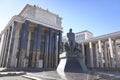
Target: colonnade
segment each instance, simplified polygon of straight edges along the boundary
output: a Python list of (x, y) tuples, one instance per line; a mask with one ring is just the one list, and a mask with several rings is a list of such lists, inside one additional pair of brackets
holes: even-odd
[(2, 34), (0, 38), (1, 38), (0, 43), (1, 50), (0, 51), (0, 67), (29, 67), (48, 68), (52, 68), (57, 67), (59, 60), (59, 56), (61, 49), (62, 35), (62, 31), (52, 28), (38, 24), (36, 24), (27, 20), (23, 23), (21, 23), (14, 21), (11, 26), (6, 29)]
[(120, 49), (118, 45), (118, 41), (120, 44), (120, 42), (119, 38), (115, 38), (109, 37), (107, 39), (103, 39), (105, 38), (99, 40), (98, 38), (98, 40), (94, 40), (83, 42), (81, 43), (82, 47), (82, 53), (85, 58), (85, 60), (84, 60), (87, 66), (91, 68), (119, 68), (120, 66), (119, 57), (120, 59), (118, 52), (119, 54), (118, 50)]

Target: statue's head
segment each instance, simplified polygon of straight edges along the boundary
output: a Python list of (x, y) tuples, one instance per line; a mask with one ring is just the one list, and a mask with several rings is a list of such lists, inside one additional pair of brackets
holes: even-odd
[(70, 28), (69, 32), (72, 32), (72, 29)]

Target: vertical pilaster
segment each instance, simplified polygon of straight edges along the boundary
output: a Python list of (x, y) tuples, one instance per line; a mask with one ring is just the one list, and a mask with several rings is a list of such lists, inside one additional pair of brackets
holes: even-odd
[(1, 38), (0, 51), (0, 66), (1, 68), (2, 57), (3, 53), (2, 55), (2, 49), (4, 41), (4, 34), (2, 34)]
[(24, 27), (22, 23), (21, 26), (21, 27), (19, 35), (18, 47), (18, 51), (16, 57), (17, 55), (17, 67), (21, 67), (21, 61), (22, 57), (21, 59), (22, 53), (21, 55), (22, 51), (22, 40), (23, 32), (24, 28), (22, 27)]
[(37, 51), (36, 53), (37, 43), (37, 29), (34, 30), (34, 33), (33, 42), (34, 40), (33, 44), (34, 42), (33, 46), (33, 50), (32, 61), (32, 67), (36, 67), (36, 57)]
[(109, 41), (110, 52), (111, 60), (112, 68), (115, 68), (115, 63), (114, 59), (113, 52), (112, 39), (110, 38), (108, 39)]
[(55, 33), (54, 36), (54, 50), (53, 48), (54, 52), (54, 67), (57, 67), (56, 62), (57, 60), (58, 62), (58, 57), (56, 61), (56, 59), (57, 55), (56, 57), (57, 52), (56, 54), (57, 50), (57, 33)]
[(51, 57), (52, 57), (51, 53), (52, 55), (52, 42), (53, 30), (51, 29), (49, 29), (49, 59), (48, 66), (51, 67), (53, 66), (51, 66), (52, 62), (50, 61), (52, 61)]
[(4, 54), (2, 61), (3, 59), (3, 67), (6, 67), (6, 63), (7, 51), (9, 39), (9, 28), (6, 32), (6, 37), (4, 50), (3, 54)]
[(28, 39), (27, 48), (27, 53), (26, 57), (27, 59), (26, 63), (26, 67), (28, 67), (28, 62), (30, 55), (29, 57), (30, 51), (31, 39), (31, 31), (29, 31)]
[(56, 55), (56, 59), (54, 60), (56, 60), (56, 64), (55, 64), (57, 68), (59, 59), (58, 46), (58, 35), (56, 35), (56, 53), (55, 51)]
[(17, 60), (18, 60), (16, 55), (17, 55), (18, 50), (18, 46), (19, 42), (18, 44), (19, 40), (19, 35), (21, 27), (20, 24), (15, 26), (18, 26), (16, 27), (16, 31), (14, 37), (13, 50), (11, 60), (11, 62), (10, 66), (13, 67), (17, 67)]
[(26, 67), (26, 65), (27, 60), (26, 62), (27, 58), (26, 55), (27, 57), (27, 46), (28, 40), (28, 36), (29, 30), (28, 32), (29, 26), (29, 21), (26, 20), (25, 22), (24, 29), (24, 36), (25, 34), (24, 41), (25, 41), (23, 45), (24, 45), (23, 50), (24, 48), (23, 57), (23, 63), (21, 64), (25, 64), (24, 66), (21, 67)]
[[(10, 39), (11, 35), (12, 27), (10, 26), (9, 30), (7, 43), (6, 54), (5, 58), (9, 57), (8, 56), (8, 51), (10, 43)], [(7, 59), (5, 59), (5, 67), (7, 67)]]
[(2, 52), (0, 53), (2, 54), (1, 61), (1, 67), (6, 67), (4, 65), (5, 53), (6, 44), (7, 38), (7, 32), (5, 32), (4, 41), (2, 48)]
[(103, 68), (103, 54), (102, 45), (100, 40), (98, 40), (99, 51), (100, 57), (100, 67)]
[(115, 53), (116, 63), (116, 67), (119, 68), (120, 67), (119, 64), (119, 57), (118, 53), (116, 40), (114, 40)]
[(28, 67), (32, 67), (32, 62), (33, 54), (33, 50), (34, 38), (34, 30), (32, 27), (31, 34), (30, 46), (30, 50), (28, 62)]
[(82, 50), (83, 62), (85, 65), (85, 52), (84, 43), (80, 44), (82, 45)]
[(20, 56), (19, 63), (19, 67), (25, 67), (26, 60), (27, 50), (27, 45), (28, 37), (28, 33), (29, 21), (26, 20), (24, 24), (23, 25), (21, 37), (22, 38), (21, 41), (21, 45)]
[(92, 42), (89, 42), (89, 46), (90, 54), (90, 65), (92, 69), (94, 67), (93, 60), (93, 53)]
[(58, 45), (58, 63), (59, 61), (59, 56), (62, 52), (61, 53), (62, 45), (62, 31), (59, 32)]
[(11, 67), (11, 62), (12, 64), (11, 60), (13, 51), (14, 39), (14, 37), (15, 35), (17, 22), (14, 22), (12, 26), (12, 28), (10, 40), (8, 51), (7, 59), (6, 63), (7, 65), (5, 66), (10, 67)]
[(110, 69), (112, 64), (111, 63), (111, 58), (110, 51), (110, 47), (107, 47), (108, 55), (107, 53), (108, 57), (108, 66)]
[(96, 67), (99, 68), (99, 59), (98, 48), (98, 44), (96, 43), (95, 45), (96, 49), (95, 47), (96, 53)]
[(47, 68), (48, 66), (48, 61), (49, 63), (48, 59), (49, 61), (48, 57), (49, 58), (48, 54), (48, 50), (49, 38), (48, 32), (46, 32), (45, 35), (45, 57), (46, 61), (45, 62), (45, 66), (43, 67)]
[(52, 49), (51, 56), (52, 54), (51, 58), (52, 62), (51, 60), (52, 65), (51, 63), (53, 69), (54, 65), (54, 61), (55, 63), (54, 59), (55, 55), (54, 57), (55, 54), (54, 53), (55, 47), (54, 46), (55, 42), (54, 44), (55, 36), (55, 32), (53, 32), (52, 41)]
[(38, 31), (37, 36), (37, 49), (36, 62), (36, 67), (41, 67), (39, 66), (40, 62), (39, 64), (40, 57), (40, 53), (41, 45), (41, 38), (42, 28), (41, 27), (43, 26), (39, 25), (38, 26), (38, 30), (37, 33)]
[(108, 59), (107, 52), (108, 54), (107, 49), (107, 45), (105, 41), (104, 44), (104, 51), (105, 63), (105, 67), (108, 68)]

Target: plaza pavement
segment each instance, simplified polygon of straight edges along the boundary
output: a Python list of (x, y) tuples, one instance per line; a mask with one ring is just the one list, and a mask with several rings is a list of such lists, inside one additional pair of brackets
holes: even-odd
[(11, 70), (5, 70), (0, 68), (1, 72), (0, 70), (0, 80), (9, 80), (7, 79), (12, 80), (120, 80), (120, 72), (114, 71), (95, 70), (91, 71), (88, 73), (75, 73), (67, 72), (61, 74), (63, 75), (59, 74), (55, 69), (46, 70), (34, 69), (25, 70), (27, 69), (23, 70), (13, 70), (15, 69)]

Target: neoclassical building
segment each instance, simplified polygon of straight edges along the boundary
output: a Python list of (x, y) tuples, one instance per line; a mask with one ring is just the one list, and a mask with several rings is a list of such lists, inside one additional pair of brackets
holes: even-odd
[(85, 57), (85, 60), (84, 61), (88, 67), (93, 68), (99, 68), (108, 69), (112, 68), (115, 69), (120, 68), (120, 31), (116, 32), (108, 34), (107, 34), (100, 36), (90, 38), (80, 42), (83, 56)]
[[(43, 68), (56, 68), (59, 62), (59, 55), (62, 51), (63, 50), (62, 45), (62, 41), (65, 42), (67, 41), (67, 37), (65, 35), (62, 40), (62, 29), (61, 22), (62, 18), (55, 14), (41, 8), (34, 6), (29, 5), (27, 4), (19, 14), (12, 17), (8, 24), (6, 25), (5, 29), (1, 32), (0, 37), (0, 67), (19, 67), (17, 68), (24, 67)], [(94, 68), (120, 68), (120, 31), (100, 36), (95, 37), (94, 38), (92, 33), (86, 30), (81, 32), (75, 33), (75, 39), (81, 46), (81, 54), (85, 57), (84, 61), (87, 66), (87, 67)]]
[(19, 14), (20, 15), (17, 15), (13, 16), (3, 31), (1, 32), (0, 37), (0, 67), (26, 67), (49, 68), (53, 68), (57, 67), (59, 60), (60, 49), (62, 40), (62, 31), (61, 22), (62, 18), (55, 14), (41, 8), (34, 6), (29, 5), (27, 4)]

